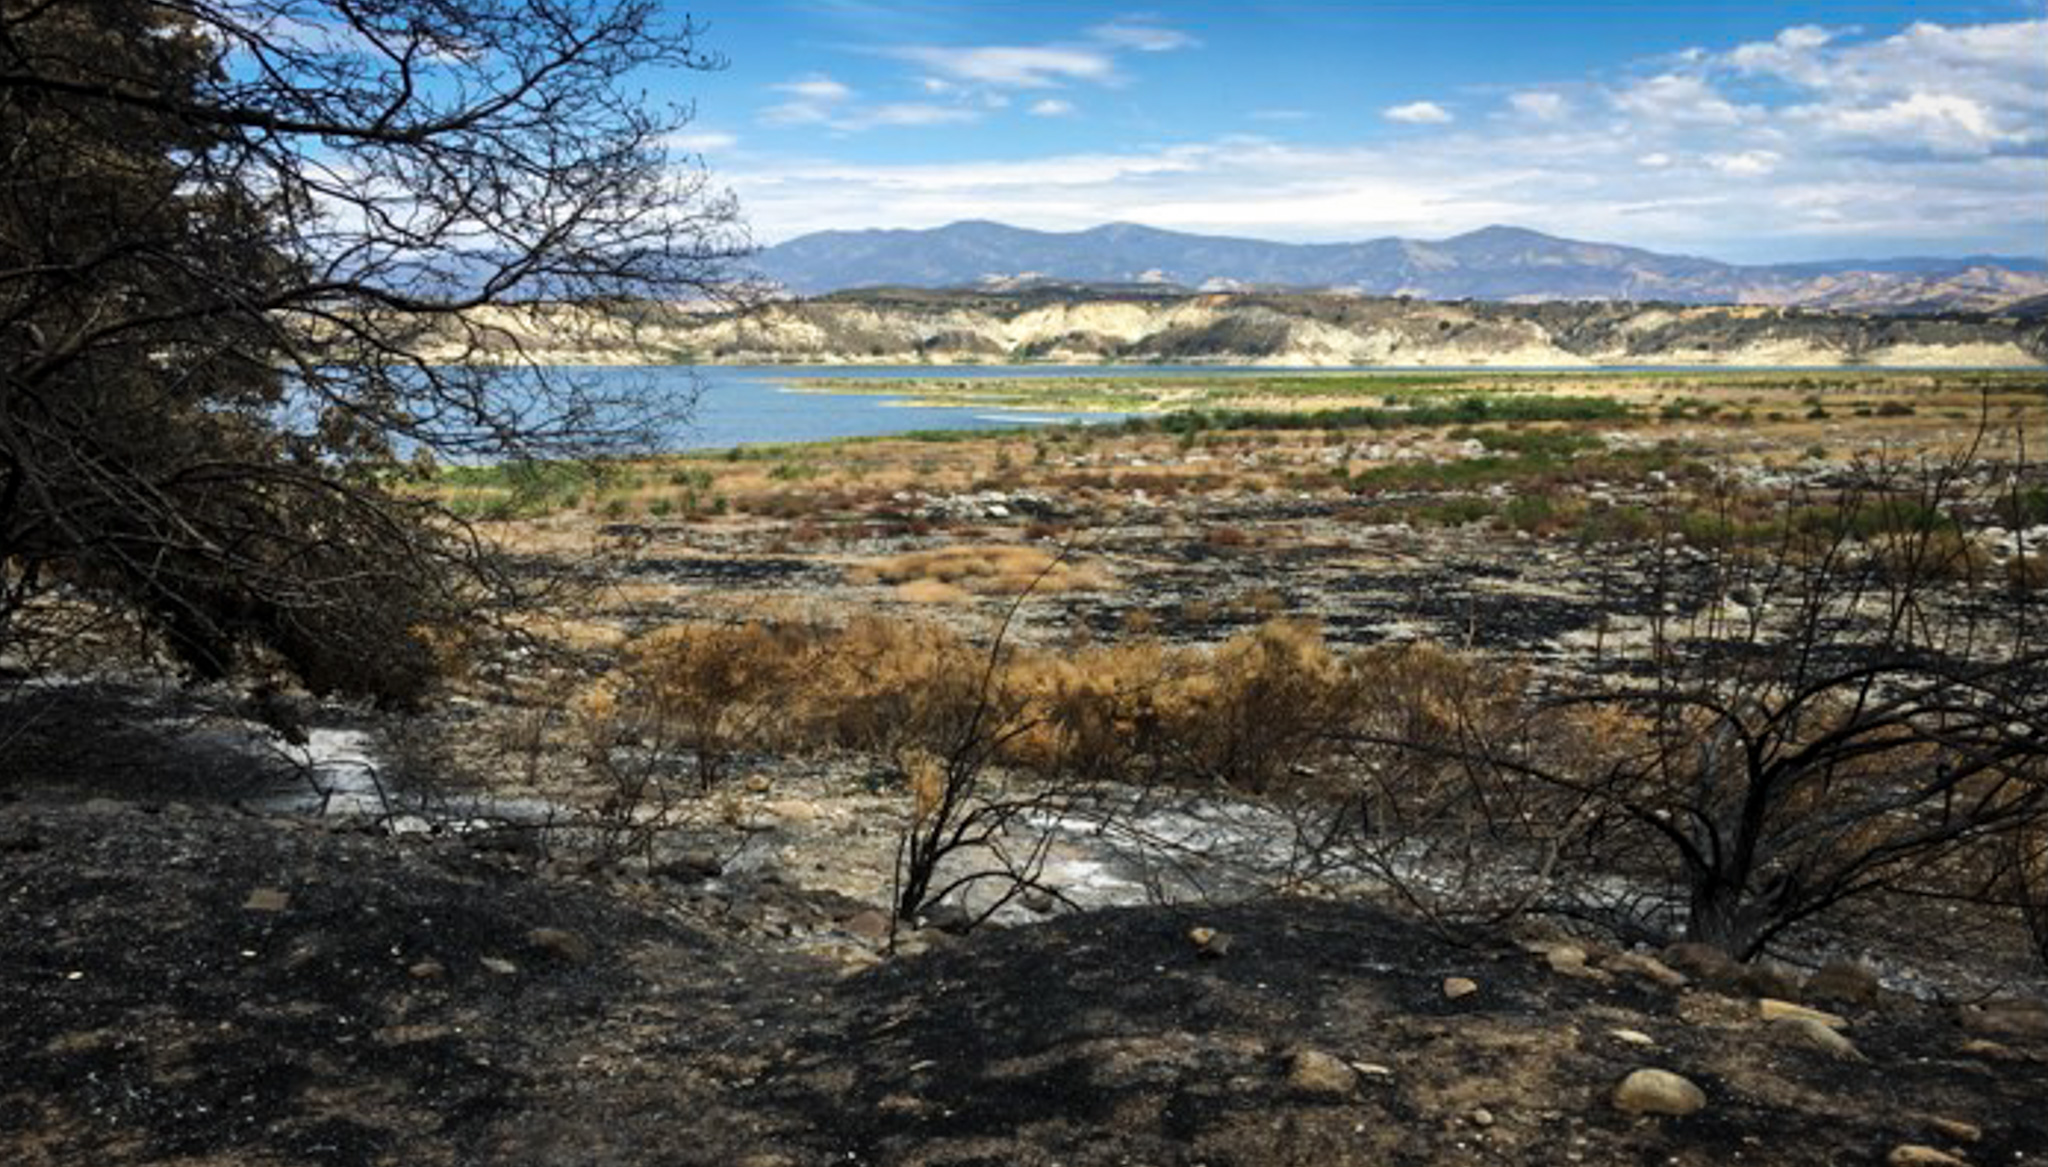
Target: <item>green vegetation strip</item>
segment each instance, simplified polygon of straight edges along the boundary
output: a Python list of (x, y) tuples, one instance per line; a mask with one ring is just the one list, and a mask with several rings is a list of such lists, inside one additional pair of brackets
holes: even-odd
[(1557, 370), (1332, 371), (1324, 372), (1226, 373), (1159, 372), (1110, 375), (869, 378), (833, 377), (791, 378), (787, 386), (801, 392), (891, 396), (919, 406), (1032, 408), (1078, 412), (1160, 412), (1178, 409), (1223, 409), (1269, 402), (1357, 399), (1389, 407), (1477, 395), (1492, 397), (1528, 394), (1645, 391), (1657, 394), (1710, 391), (1828, 396), (1844, 393), (1908, 394), (1977, 393), (2038, 395), (2048, 391), (2048, 378), (2037, 371), (1983, 370), (1622, 370), (1598, 368)]

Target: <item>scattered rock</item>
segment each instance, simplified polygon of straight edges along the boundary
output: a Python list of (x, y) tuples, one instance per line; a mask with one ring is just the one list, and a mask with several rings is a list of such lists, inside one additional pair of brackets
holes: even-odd
[(1479, 992), (1479, 985), (1471, 979), (1460, 976), (1446, 977), (1442, 984), (1442, 994), (1448, 1000), (1455, 1001)]
[(1959, 1052), (1968, 1056), (2004, 1061), (2018, 1060), (2020, 1056), (2017, 1051), (2004, 1044), (1990, 1039), (1976, 1038), (1964, 1041), (1959, 1048)]
[(1580, 946), (1569, 944), (1560, 944), (1549, 948), (1545, 953), (1545, 960), (1551, 970), (1560, 975), (1576, 978), (1594, 980), (1608, 980), (1608, 974), (1587, 965), (1587, 952)]
[(1615, 1089), (1612, 1098), (1613, 1106), (1627, 1113), (1678, 1116), (1690, 1115), (1704, 1108), (1707, 1101), (1705, 1094), (1698, 1086), (1680, 1075), (1660, 1069), (1644, 1068), (1631, 1072)]
[(1871, 1006), (1877, 1001), (1881, 987), (1877, 974), (1868, 967), (1858, 963), (1839, 961), (1826, 964), (1806, 981), (1801, 995), (1804, 999), (1823, 1003), (1863, 1007)]
[(1983, 1129), (1980, 1125), (1964, 1120), (1938, 1115), (1923, 1115), (1918, 1118), (1929, 1130), (1957, 1143), (1974, 1144), (1983, 1139)]
[(816, 821), (820, 816), (820, 809), (815, 803), (801, 799), (781, 799), (765, 803), (762, 808), (765, 813), (774, 818), (790, 824), (806, 824)]
[(2039, 1001), (2017, 999), (1986, 1002), (1979, 1006), (1962, 1008), (1959, 1019), (1964, 1029), (1974, 1033), (2039, 1039), (2048, 1038), (2048, 1006)]
[(283, 890), (265, 887), (253, 889), (246, 898), (243, 906), (245, 910), (268, 913), (277, 913), (285, 911), (289, 905), (289, 894)]
[(437, 980), (446, 975), (446, 969), (442, 962), (431, 958), (416, 962), (409, 966), (407, 970), (409, 976), (417, 980)]
[(1188, 938), (1195, 947), (1198, 957), (1209, 959), (1216, 959), (1227, 955), (1232, 944), (1231, 934), (1206, 927), (1196, 927), (1189, 930)]
[(1637, 1030), (1625, 1028), (1616, 1028), (1608, 1031), (1609, 1035), (1615, 1039), (1627, 1044), (1645, 1047), (1655, 1046), (1655, 1040), (1648, 1034)]
[(686, 883), (696, 883), (718, 877), (723, 872), (723, 864), (716, 855), (708, 851), (690, 851), (655, 867), (653, 874)]
[(1350, 1067), (1359, 1075), (1370, 1078), (1391, 1078), (1394, 1074), (1394, 1069), (1381, 1063), (1354, 1061), (1349, 1063)]
[(581, 934), (565, 929), (549, 927), (537, 927), (527, 932), (526, 941), (532, 948), (549, 957), (566, 963), (580, 964), (589, 960), (593, 954), (592, 944)]
[(1681, 988), (1689, 984), (1689, 978), (1655, 957), (1640, 953), (1620, 952), (1609, 956), (1602, 964), (1607, 971), (1643, 978), (1668, 988)]
[(1302, 1093), (1322, 1095), (1339, 1095), (1351, 1093), (1356, 1085), (1357, 1072), (1345, 1061), (1324, 1051), (1304, 1047), (1294, 1052), (1290, 1058), (1287, 1079), (1292, 1088)]
[(1733, 987), (1742, 984), (1743, 967), (1719, 948), (1701, 943), (1687, 941), (1672, 944), (1662, 951), (1661, 960), (1667, 965), (1711, 986), (1718, 987)]
[(932, 929), (954, 935), (962, 935), (971, 929), (974, 923), (973, 915), (962, 905), (955, 903), (942, 903), (927, 907), (917, 920), (921, 929)]
[(1967, 1161), (1935, 1148), (1917, 1144), (1901, 1144), (1890, 1152), (1886, 1160), (1890, 1167), (1967, 1167)]
[(1758, 1001), (1758, 1013), (1765, 1022), (1774, 1022), (1785, 1019), (1809, 1020), (1835, 1030), (1847, 1028), (1850, 1022), (1841, 1016), (1779, 999), (1766, 997)]
[(1744, 967), (1741, 978), (1741, 984), (1745, 991), (1758, 997), (1790, 1000), (1799, 996), (1801, 987), (1799, 979), (1789, 970), (1774, 964), (1759, 962)]
[(1485, 1128), (1493, 1126), (1497, 1120), (1491, 1111), (1485, 1108), (1477, 1108), (1468, 1115), (1468, 1119), (1474, 1126)]
[(877, 943), (886, 941), (891, 932), (891, 922), (889, 914), (878, 909), (870, 908), (855, 913), (839, 922), (839, 927), (854, 937)]
[(1845, 1060), (1864, 1060), (1862, 1054), (1849, 1039), (1827, 1024), (1809, 1017), (1786, 1016), (1769, 1022), (1769, 1030), (1782, 1040), (1826, 1053)]
[(512, 976), (518, 973), (518, 967), (511, 961), (497, 957), (486, 956), (480, 958), (479, 962), (482, 967), (491, 973), (502, 976)]

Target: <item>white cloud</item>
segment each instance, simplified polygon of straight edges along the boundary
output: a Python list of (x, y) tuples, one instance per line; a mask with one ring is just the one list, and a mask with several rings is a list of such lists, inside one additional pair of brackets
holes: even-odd
[[(1494, 222), (1518, 223), (1567, 235), (1738, 259), (1896, 251), (1901, 247), (2041, 254), (2048, 157), (2048, 21), (1962, 27), (1919, 24), (1886, 36), (1843, 30), (1788, 29), (1736, 61), (1744, 45), (1721, 45), (1614, 80), (1587, 79), (1506, 92), (1501, 117), (1481, 118), (1459, 132), (1400, 137), (1398, 146), (1372, 140), (1314, 148), (1243, 138), (1119, 152), (897, 166), (752, 157), (720, 178), (732, 182), (763, 239), (850, 225), (929, 226), (962, 218), (993, 218), (1054, 230), (1128, 219), (1174, 228), (1304, 240), (1361, 239), (1389, 233), (1434, 238)], [(1035, 88), (976, 81), (968, 73), (1073, 84), (1090, 78), (1011, 60), (998, 68), (979, 58), (975, 67), (945, 74), (929, 61), (917, 62), (952, 87), (940, 109), (980, 110), (979, 94)], [(1420, 100), (1382, 112), (1422, 125), (1442, 125), (1452, 110)], [(857, 126), (861, 99), (851, 94), (820, 123), (827, 129)], [(1067, 95), (1040, 92), (1018, 101), (1017, 112), (1045, 114)], [(927, 112), (896, 114), (907, 123), (944, 116)], [(1268, 120), (1292, 119), (1296, 111), (1268, 110)]]
[(792, 99), (766, 108), (758, 115), (764, 123), (782, 126), (816, 125), (841, 133), (856, 132), (885, 127), (925, 127), (972, 122), (983, 116), (978, 109), (960, 105), (919, 102), (859, 104), (853, 89), (825, 75), (819, 74), (771, 86), (773, 90), (791, 95)]
[(737, 144), (738, 138), (730, 133), (706, 130), (687, 130), (667, 135), (662, 144), (671, 149), (689, 153), (704, 153), (728, 150)]
[(1816, 51), (1835, 39), (1835, 32), (1816, 26), (1802, 25), (1783, 29), (1772, 41), (1742, 44), (1727, 55), (1727, 62), (1742, 73), (1772, 74), (1811, 84), (1823, 79)]
[(828, 123), (832, 120), (836, 109), (854, 95), (851, 88), (823, 74), (814, 74), (807, 77), (770, 86), (772, 90), (789, 95), (790, 99), (762, 110), (759, 116), (762, 121), (774, 125), (799, 125)]
[(1388, 120), (1408, 124), (1445, 124), (1454, 120), (1453, 115), (1437, 103), (1423, 100), (1385, 108), (1381, 115)]
[(2039, 149), (2048, 140), (2048, 19), (1955, 27), (1919, 22), (1891, 36), (1853, 42), (1806, 27), (1789, 29), (1771, 41), (1736, 46), (1721, 62), (1739, 75), (1766, 77), (1790, 83), (1805, 92), (1780, 111), (1782, 121), (1811, 136), (1814, 148), (1869, 154), (1917, 150), (1942, 155), (1981, 155), (2005, 149)]
[(889, 50), (890, 54), (916, 63), (950, 80), (1018, 88), (1049, 88), (1073, 81), (1109, 82), (1115, 76), (1113, 57), (1107, 50), (1094, 48), (1039, 46), (991, 46), (969, 47), (905, 46)]
[(964, 123), (977, 120), (981, 115), (975, 110), (960, 107), (920, 103), (892, 103), (877, 105), (853, 112), (837, 124), (844, 129), (862, 129), (880, 126), (895, 126), (914, 127)]
[(1624, 114), (1651, 122), (1733, 127), (1745, 120), (1745, 112), (1727, 99), (1705, 80), (1698, 76), (1672, 73), (1664, 73), (1615, 91), (1610, 98), (1614, 107)]
[(1726, 154), (1712, 154), (1705, 156), (1704, 161), (1716, 171), (1735, 177), (1752, 177), (1766, 175), (1775, 171), (1782, 160), (1782, 156), (1774, 151), (1758, 149)]
[(1517, 113), (1539, 120), (1549, 121), (1561, 118), (1568, 111), (1568, 102), (1561, 94), (1547, 91), (1528, 91), (1511, 94), (1509, 98), (1510, 105)]
[(788, 93), (799, 99), (827, 103), (842, 101), (851, 96), (853, 91), (845, 85), (825, 75), (813, 75), (806, 78), (773, 86), (776, 90)]
[(1030, 106), (1028, 112), (1035, 117), (1057, 117), (1073, 115), (1077, 110), (1073, 103), (1062, 99), (1047, 98), (1036, 102)]
[(2001, 143), (2025, 141), (2024, 135), (2001, 131), (1991, 110), (1984, 103), (1959, 95), (1915, 92), (1907, 96), (1877, 107), (1822, 110), (1815, 115), (1816, 124), (1833, 132), (1885, 142), (1909, 141), (1940, 153), (1983, 154)]
[(1191, 47), (1199, 43), (1191, 36), (1182, 32), (1135, 19), (1108, 22), (1090, 29), (1089, 34), (1091, 38), (1102, 43), (1144, 52), (1162, 52)]

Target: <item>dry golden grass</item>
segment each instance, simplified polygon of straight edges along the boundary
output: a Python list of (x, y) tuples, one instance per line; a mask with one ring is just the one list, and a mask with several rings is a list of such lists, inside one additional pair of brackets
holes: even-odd
[(1099, 565), (1075, 562), (1042, 548), (1000, 544), (932, 548), (865, 563), (848, 573), (850, 582), (864, 585), (882, 583), (898, 585), (902, 598), (927, 601), (963, 598), (968, 595), (1010, 595), (1109, 590), (1114, 581)]
[(1151, 639), (1057, 651), (980, 647), (936, 623), (862, 616), (843, 625), (680, 624), (634, 640), (621, 650), (617, 667), (578, 697), (573, 709), (585, 740), (600, 751), (623, 741), (677, 743), (693, 750), (850, 748), (892, 757), (914, 775), (907, 759), (951, 755), (970, 734), (997, 745), (998, 760), (1039, 772), (1101, 778), (1131, 776), (1141, 762), (1168, 766), (1179, 780), (1271, 791), (1362, 709), (1362, 676), (1352, 662), (1332, 652), (1313, 623), (1273, 620), (1213, 648), (1167, 646)]

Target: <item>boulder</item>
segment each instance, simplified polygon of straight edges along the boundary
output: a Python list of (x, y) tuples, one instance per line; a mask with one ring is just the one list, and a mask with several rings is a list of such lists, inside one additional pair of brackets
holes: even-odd
[(1768, 1027), (1770, 1033), (1781, 1041), (1819, 1051), (1844, 1060), (1865, 1060), (1853, 1043), (1834, 1028), (1820, 1021), (1807, 1017), (1787, 1016), (1771, 1021)]
[(1705, 1107), (1707, 1099), (1703, 1090), (1691, 1081), (1675, 1073), (1655, 1068), (1642, 1068), (1631, 1072), (1616, 1086), (1611, 1101), (1617, 1109), (1632, 1114), (1682, 1116), (1694, 1114)]

